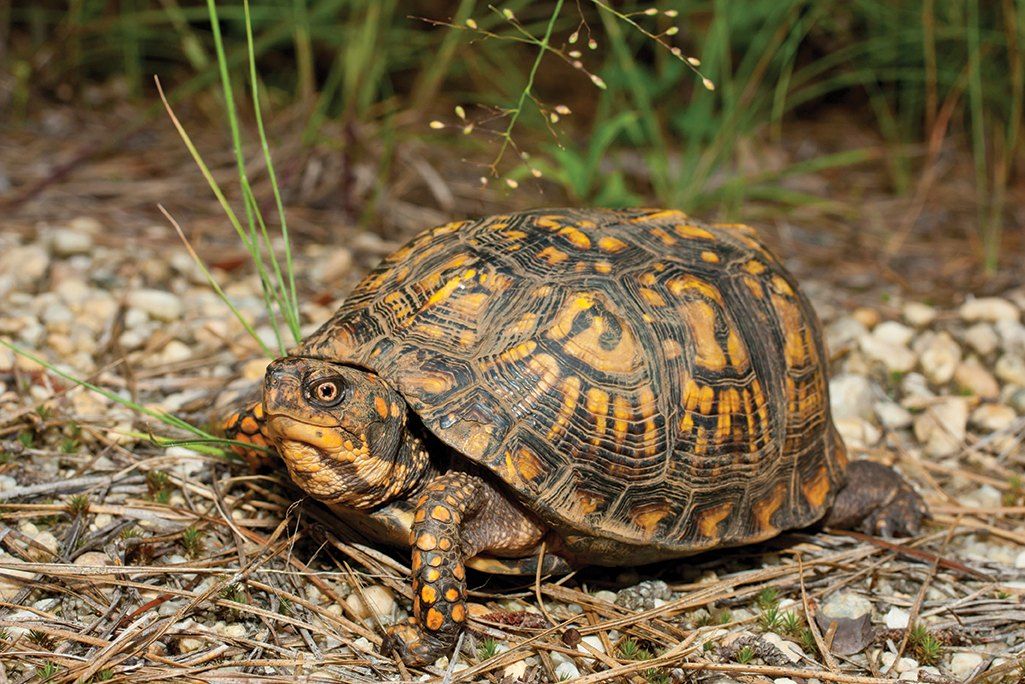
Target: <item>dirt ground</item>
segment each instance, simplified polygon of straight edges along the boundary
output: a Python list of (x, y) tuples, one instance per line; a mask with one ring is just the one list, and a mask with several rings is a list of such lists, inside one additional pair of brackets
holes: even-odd
[[(993, 278), (978, 275), (970, 185), (956, 159), (909, 196), (890, 196), (872, 167), (801, 180), (831, 202), (788, 211), (753, 205), (750, 217), (798, 276), (820, 314), (830, 349), (833, 414), (853, 455), (894, 464), (924, 495), (933, 517), (920, 537), (895, 543), (844, 532), (809, 530), (787, 533), (765, 544), (639, 568), (581, 570), (568, 577), (506, 578), (471, 575), (473, 627), (459, 654), (418, 672), (378, 653), (385, 626), (410, 613), (407, 554), (367, 545), (289, 483), (283, 471), (260, 473), (197, 447), (156, 443), (169, 429), (0, 348), (0, 681), (560, 681), (864, 683), (892, 680), (1025, 682), (1025, 276), (1013, 263), (1023, 240), (1012, 216), (1007, 268)], [(0, 134), (0, 335), (111, 391), (158, 410), (203, 419), (213, 393), (259, 379), (267, 360), (212, 291), (155, 205), (162, 204), (174, 215), (242, 313), (273, 343), (257, 278), (247, 269), (244, 252), (169, 126), (161, 118), (139, 125), (138, 112), (113, 110), (98, 116), (54, 108), (33, 127)], [(324, 321), (363, 273), (416, 230), (445, 220), (533, 205), (558, 205), (558, 191), (546, 186), (481, 190), (459, 161), (412, 146), (406, 166), (371, 225), (359, 222), (369, 168), (338, 172), (330, 154), (283, 163), (306, 333)], [(234, 173), (228, 153), (208, 155), (225, 184)], [(204, 150), (224, 149), (216, 130), (197, 137)], [(807, 140), (827, 140), (827, 120), (808, 125)]]

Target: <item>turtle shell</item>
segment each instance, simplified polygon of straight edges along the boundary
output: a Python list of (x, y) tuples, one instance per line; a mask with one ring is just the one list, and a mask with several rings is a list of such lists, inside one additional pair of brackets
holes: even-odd
[(825, 356), (817, 317), (790, 275), (745, 225), (702, 225), (675, 211), (556, 210), (551, 209), (448, 224), (420, 233), (360, 282), (336, 315), (292, 354), (339, 361), (368, 369), (389, 380), (438, 439), (506, 481), (522, 502), (560, 532), (572, 551), (590, 562), (643, 561), (765, 539), (783, 530), (812, 524), (824, 514), (844, 476), (846, 453), (830, 418)]

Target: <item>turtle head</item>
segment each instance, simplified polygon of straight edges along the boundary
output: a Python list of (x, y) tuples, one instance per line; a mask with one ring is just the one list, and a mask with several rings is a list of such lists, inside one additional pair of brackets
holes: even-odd
[(397, 469), (406, 468), (398, 459), (405, 432), (406, 406), (402, 397), (375, 374), (349, 366), (312, 358), (286, 357), (275, 361), (267, 367), (264, 384), (265, 433), (283, 459), (294, 482), (316, 499), (353, 508), (371, 508), (391, 500), (396, 494)]

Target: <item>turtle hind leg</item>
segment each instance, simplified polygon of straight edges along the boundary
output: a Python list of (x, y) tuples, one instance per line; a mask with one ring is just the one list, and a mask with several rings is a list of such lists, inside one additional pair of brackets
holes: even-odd
[(927, 513), (924, 502), (907, 481), (891, 468), (871, 461), (862, 460), (849, 463), (847, 470), (847, 482), (838, 493), (824, 521), (825, 526), (859, 531), (884, 537), (914, 536), (920, 531), (922, 522)]
[[(477, 556), (466, 561), (465, 566), (481, 572), (499, 575), (530, 576), (536, 575), (538, 568), (538, 555), (519, 558), (501, 558), (485, 556)], [(542, 574), (566, 574), (573, 570), (571, 566), (563, 557), (550, 554), (545, 554), (543, 563)]]

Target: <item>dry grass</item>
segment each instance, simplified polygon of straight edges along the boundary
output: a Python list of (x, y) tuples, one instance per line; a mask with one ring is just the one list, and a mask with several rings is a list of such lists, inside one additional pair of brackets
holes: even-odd
[[(344, 595), (374, 583), (390, 587), (401, 600), (409, 598), (406, 563), (361, 544), (330, 513), (307, 500), (295, 505), (298, 494), (278, 474), (258, 475), (217, 458), (195, 456), (183, 470), (181, 457), (150, 447), (125, 448), (109, 440), (99, 452), (119, 467), (114, 471), (20, 487), (0, 493), (0, 543), (18, 562), (0, 562), (4, 593), (0, 657), (10, 682), (51, 675), (48, 681), (219, 681), (291, 679), (363, 682), (417, 679), (420, 674), (376, 653), (384, 630), (355, 613)], [(733, 619), (730, 613), (790, 598), (801, 625), (813, 625), (817, 605), (836, 590), (851, 589), (870, 593), (881, 579), (915, 599), (890, 598), (917, 618), (931, 618), (929, 630), (945, 646), (972, 647), (1025, 634), (1021, 576), (1005, 566), (964, 562), (945, 555), (951, 537), (980, 529), (1024, 545), (1025, 539), (1007, 523), (1023, 514), (1020, 505), (997, 510), (967, 510), (941, 501), (945, 479), (980, 476), (961, 471), (933, 475), (935, 522), (920, 539), (890, 544), (857, 534), (792, 533), (767, 546), (640, 569), (641, 578), (658, 575), (669, 581), (676, 598), (650, 610), (633, 611), (594, 596), (589, 590), (611, 580), (594, 570), (566, 578), (540, 578), (536, 585), (484, 590), (488, 578), (475, 576), (472, 600), (482, 606), (459, 660), (468, 667), (427, 671), (450, 682), (501, 681), (504, 668), (531, 656), (539, 657), (532, 669), (539, 681), (555, 680), (552, 654), (573, 656), (584, 681), (669, 681), (720, 672), (749, 682), (782, 677), (854, 683), (890, 681), (881, 664), (867, 670), (831, 654), (818, 632), (806, 659), (792, 665), (778, 654), (759, 651), (763, 664), (735, 662), (745, 655), (722, 645), (738, 630), (764, 631), (765, 617), (757, 613)], [(21, 475), (60, 453), (25, 446), (4, 469), (18, 468)], [(57, 539), (56, 552), (18, 531), (27, 521), (51, 531)], [(477, 646), (486, 636), (508, 641), (510, 648), (482, 661)], [(879, 633), (877, 640), (911, 653), (906, 630)], [(1007, 682), (1018, 676), (1010, 661), (1001, 669)], [(107, 553), (112, 565), (96, 564), (95, 550)], [(579, 639), (597, 634), (602, 651)], [(220, 621), (243, 628), (212, 630)]]

